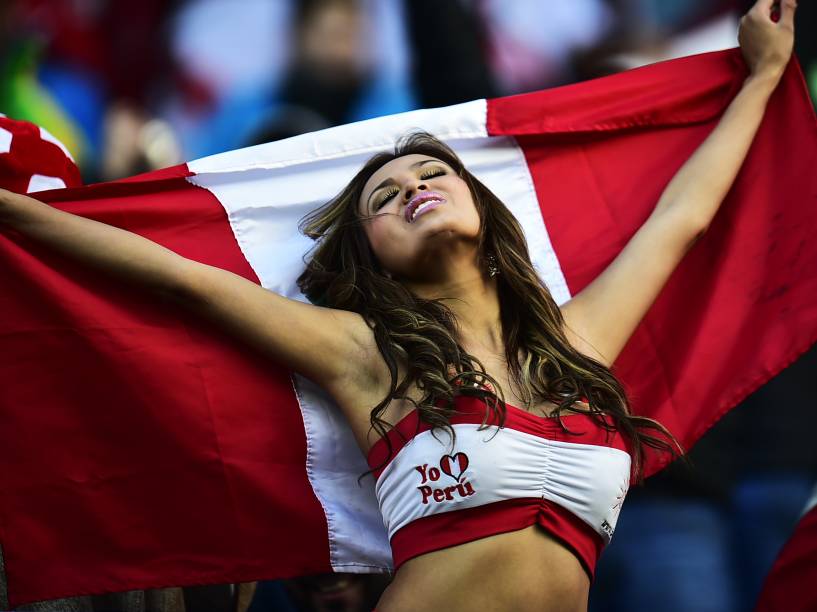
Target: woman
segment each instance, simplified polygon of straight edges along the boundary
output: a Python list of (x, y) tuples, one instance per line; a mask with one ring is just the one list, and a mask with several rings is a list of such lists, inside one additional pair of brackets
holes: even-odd
[(559, 310), (533, 272), (518, 226), (502, 204), (472, 177), (447, 148), (425, 135), (410, 137), (395, 153), (374, 157), (337, 198), (306, 220), (305, 230), (321, 240), (299, 284), (319, 306), (290, 301), (233, 274), (185, 259), (137, 235), (56, 210), (25, 196), (0, 191), (0, 224), (110, 274), (166, 295), (216, 320), (242, 338), (328, 389), (343, 411), (378, 480), (377, 494), (391, 538), (397, 572), (378, 605), (381, 610), (457, 609), (584, 610), (595, 559), (611, 533), (631, 476), (638, 477), (644, 445), (670, 452), (674, 446), (657, 423), (628, 414), (626, 398), (609, 368), (682, 256), (708, 226), (739, 169), (792, 51), (794, 2), (783, 2), (779, 23), (772, 20), (773, 0), (759, 0), (741, 23), (741, 46), (751, 73), (713, 132), (669, 183), (648, 220), (604, 273)]

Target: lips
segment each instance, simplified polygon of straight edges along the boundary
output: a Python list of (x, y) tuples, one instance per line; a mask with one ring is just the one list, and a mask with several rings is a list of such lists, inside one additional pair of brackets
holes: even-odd
[(442, 195), (436, 192), (423, 192), (423, 193), (415, 195), (409, 202), (405, 210), (405, 220), (410, 223), (414, 221), (416, 210), (423, 204), (429, 202), (437, 202), (442, 203), (446, 201)]

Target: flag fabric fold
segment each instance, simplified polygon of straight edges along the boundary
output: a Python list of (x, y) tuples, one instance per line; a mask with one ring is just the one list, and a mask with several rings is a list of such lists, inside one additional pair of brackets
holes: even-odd
[[(330, 571), (387, 571), (391, 560), (370, 477), (357, 480), (368, 468), (343, 419), (326, 394), (307, 380), (261, 358), (207, 323), (141, 290), (94, 273), (12, 233), (0, 233), (0, 449), (0, 530), (11, 605), (73, 595), (165, 586), (247, 581)], [(647, 217), (667, 182), (709, 133), (746, 76), (738, 49), (685, 58), (554, 90), (385, 117), (227, 153), (118, 182), (43, 192), (37, 196), (57, 207), (137, 232), (187, 257), (227, 269), (283, 295), (302, 300), (295, 283), (311, 243), (297, 232), (297, 220), (338, 192), (371, 154), (388, 148), (408, 129), (424, 128), (454, 147), (469, 168), (509, 206), (523, 225), (536, 268), (559, 303), (568, 301), (603, 270)], [(797, 64), (792, 62), (772, 100), (749, 156), (714, 223), (683, 261), (614, 367), (630, 391), (635, 411), (660, 419), (687, 447), (732, 406), (799, 356), (817, 339), (817, 244), (812, 238), (817, 219), (817, 124)]]

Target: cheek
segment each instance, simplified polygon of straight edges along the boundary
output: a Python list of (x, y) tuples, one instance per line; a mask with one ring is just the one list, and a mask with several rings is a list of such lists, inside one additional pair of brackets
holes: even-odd
[(450, 192), (455, 198), (457, 202), (463, 205), (476, 210), (476, 206), (474, 202), (473, 197), (466, 183), (461, 180), (457, 180), (450, 188)]
[(389, 231), (387, 224), (383, 223), (384, 219), (381, 217), (374, 217), (366, 225), (365, 232), (370, 243), (375, 250), (384, 240), (384, 235), (388, 233)]
[(394, 219), (385, 216), (372, 219), (367, 225), (365, 231), (367, 237), (370, 245), (378, 260), (385, 264), (395, 244), (402, 242), (403, 237), (395, 226)]
[(463, 212), (463, 218), (468, 220), (469, 224), (474, 226), (478, 230), (481, 225), (480, 217), (475, 203), (468, 187), (463, 183), (459, 188), (455, 194), (457, 201), (463, 203), (462, 214)]

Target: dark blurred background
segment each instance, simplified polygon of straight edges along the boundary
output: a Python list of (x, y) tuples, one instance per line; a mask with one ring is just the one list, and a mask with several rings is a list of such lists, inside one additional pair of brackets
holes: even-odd
[[(87, 182), (110, 180), (220, 152), (376, 116), (563, 85), (670, 58), (736, 46), (737, 22), (752, 2), (734, 0), (316, 0), (4, 0), (0, 5), (0, 112), (44, 126), (69, 148)], [(591, 611), (733, 612), (750, 610), (766, 572), (795, 523), (817, 480), (817, 353), (814, 349), (728, 415), (692, 450), (689, 465), (678, 464), (630, 493), (613, 542), (603, 556), (591, 595)], [(144, 591), (33, 604), (20, 610), (112, 610), (172, 612), (370, 610), (389, 578), (381, 576), (329, 575), (286, 581)], [(813, 97), (817, 100), (817, 2), (802, 2), (798, 10), (796, 50)]]

